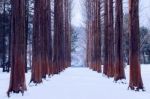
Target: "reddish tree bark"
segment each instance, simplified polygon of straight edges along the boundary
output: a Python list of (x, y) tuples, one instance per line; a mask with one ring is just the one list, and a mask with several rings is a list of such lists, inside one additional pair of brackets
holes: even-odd
[(33, 49), (32, 66), (32, 71), (31, 82), (33, 81), (35, 83), (40, 83), (42, 82), (42, 78), (46, 78), (46, 76), (52, 74), (52, 50), (51, 33), (51, 27), (50, 4), (50, 0), (36, 0), (35, 2), (35, 6), (34, 10), (35, 10), (34, 18), (34, 22), (33, 43)]
[(140, 58), (139, 60), (140, 54), (140, 40), (139, 25), (139, 0), (129, 0), (129, 24), (130, 40), (130, 74), (129, 89), (130, 87), (133, 91), (136, 87), (136, 90), (142, 89), (142, 90), (144, 89), (143, 84), (142, 78), (141, 75), (140, 60), (139, 62)]
[(41, 11), (42, 5), (41, 0), (36, 0), (34, 4), (34, 16), (33, 31), (33, 39), (32, 43), (33, 41), (32, 46), (32, 67), (31, 82), (38, 84), (36, 83), (41, 83), (42, 81), (42, 68), (41, 53), (42, 55), (41, 48), (42, 50), (41, 46), (42, 48), (41, 43), (41, 31), (42, 33), (41, 28)]
[(95, 4), (96, 8), (96, 18), (95, 18), (96, 20), (95, 25), (96, 23), (96, 27), (95, 42), (95, 52), (96, 66), (96, 70), (97, 72), (101, 72), (101, 0), (96, 0), (96, 6)]
[(93, 69), (92, 63), (92, 59), (93, 53), (92, 52), (93, 46), (92, 48), (93, 44), (92, 45), (93, 38), (92, 31), (93, 27), (92, 24), (92, 20), (91, 22), (93, 15), (92, 17), (93, 10), (92, 12), (93, 7), (92, 4), (92, 0), (88, 1), (87, 1), (85, 6), (86, 6), (87, 11), (86, 9), (87, 17), (87, 22), (86, 20), (87, 28), (86, 26), (87, 32), (87, 64), (89, 68)]
[(113, 0), (108, 0), (108, 1), (106, 0), (105, 3), (105, 10), (104, 21), (104, 25), (105, 41), (105, 52), (104, 67), (104, 74), (109, 77), (113, 77), (114, 75), (114, 28), (113, 13)]
[(109, 47), (108, 42), (108, 0), (105, 0), (104, 3), (104, 44), (105, 50), (104, 55), (105, 53), (104, 58), (104, 63), (103, 72), (106, 76), (107, 74), (109, 62), (108, 64), (108, 45)]
[(12, 6), (12, 10), (11, 27), (11, 56), (10, 60), (11, 70), (10, 81), (9, 88), (7, 92), (8, 97), (11, 91), (12, 92), (17, 93), (21, 92), (23, 94), (25, 90), (27, 90), (25, 82), (25, 71), (26, 59), (25, 55), (26, 49), (25, 49), (27, 45), (26, 44), (25, 24), (25, 1), (23, 0), (12, 0), (11, 2)]
[(91, 0), (86, 3), (87, 11), (87, 33), (88, 31), (87, 40), (88, 38), (87, 43), (87, 61), (88, 67), (89, 67), (95, 71), (100, 72), (101, 72), (101, 19), (100, 21), (101, 16), (100, 11), (101, 11), (100, 6), (101, 3), (100, 0)]
[(65, 0), (64, 3), (64, 48), (65, 46), (64, 50), (65, 52), (64, 51), (65, 55), (65, 68), (68, 68), (66, 67), (71, 66), (71, 42), (70, 44), (71, 40), (70, 37), (71, 39), (71, 34), (70, 36), (71, 32), (70, 29), (71, 31), (70, 27), (71, 29), (70, 16), (71, 18), (70, 14), (71, 16), (70, 9), (71, 11), (71, 7), (70, 3), (71, 5), (71, 0)]
[(123, 39), (122, 41), (123, 31), (123, 11), (122, 2), (123, 4), (122, 0), (116, 0), (115, 3), (115, 12), (116, 10), (115, 17), (115, 45), (116, 43), (115, 50), (115, 63), (114, 70), (115, 68), (114, 76), (114, 80), (117, 81), (123, 79), (125, 79), (124, 65), (123, 62), (123, 50), (122, 43)]
[(51, 39), (51, 35), (50, 22), (51, 22), (50, 19), (50, 0), (42, 0), (41, 3), (42, 8), (41, 9), (41, 24), (40, 22), (41, 28), (41, 33), (40, 31), (41, 35), (41, 51), (42, 49), (41, 55), (41, 59), (42, 65), (41, 63), (42, 67), (42, 78), (46, 78), (47, 77), (45, 76), (50, 74), (50, 66), (51, 64), (49, 63), (53, 63), (50, 61), (52, 61), (50, 57), (49, 58), (49, 54), (52, 54), (48, 51), (52, 51), (51, 48), (51, 43), (52, 43), (50, 39)]
[(109, 77), (113, 77), (114, 75), (114, 59), (113, 61), (114, 57), (114, 23), (113, 19), (114, 21), (113, 17), (114, 19), (113, 14), (113, 0), (108, 0), (108, 43), (109, 41), (108, 46), (108, 56), (109, 54), (108, 59), (109, 64), (108, 62), (109, 65), (108, 66), (107, 76)]
[(65, 62), (64, 57), (65, 59), (64, 54), (65, 54), (64, 51), (64, 47), (65, 49), (64, 44), (64, 28), (63, 30), (64, 26), (64, 20), (63, 15), (64, 17), (63, 6), (64, 2), (63, 0), (59, 1), (60, 0), (55, 0), (54, 3), (54, 57), (53, 64), (54, 70), (54, 74), (57, 74), (61, 72), (64, 68), (65, 63), (64, 60)]

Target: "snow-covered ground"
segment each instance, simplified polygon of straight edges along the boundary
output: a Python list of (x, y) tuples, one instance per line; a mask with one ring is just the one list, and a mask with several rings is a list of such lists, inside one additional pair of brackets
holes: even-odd
[[(65, 71), (58, 75), (54, 75), (54, 76), (43, 81), (43, 84), (41, 84), (37, 86), (30, 86), (28, 85), (30, 78), (30, 73), (26, 74), (27, 84), (28, 89), (23, 96), (20, 94), (11, 94), (11, 96), (9, 99), (149, 99), (150, 97), (150, 65), (143, 65), (142, 68), (142, 75), (144, 83), (146, 90), (146, 92), (137, 92), (126, 89), (128, 88), (128, 77), (129, 73), (128, 72), (128, 68), (126, 68), (126, 72), (127, 80), (126, 79), (127, 84), (115, 83), (114, 84), (113, 79), (109, 79), (105, 77), (101, 74), (99, 74), (87, 68), (75, 68), (71, 67), (65, 70)], [(0, 99), (7, 99), (6, 92), (8, 88), (9, 80), (9, 74), (5, 73), (2, 73), (0, 70)]]

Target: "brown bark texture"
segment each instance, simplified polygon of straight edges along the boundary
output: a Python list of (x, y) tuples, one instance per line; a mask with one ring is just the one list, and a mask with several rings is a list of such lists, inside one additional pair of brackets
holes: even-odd
[(113, 17), (114, 19), (113, 14), (113, 0), (108, 0), (108, 1), (106, 0), (105, 3), (105, 9), (104, 22), (104, 26), (105, 30), (104, 28), (105, 38), (105, 52), (104, 67), (104, 74), (108, 77), (114, 77), (114, 24)]
[(86, 3), (87, 13), (87, 28), (86, 26), (87, 30), (87, 63), (88, 67), (89, 67), (93, 70), (99, 72), (101, 72), (101, 18), (100, 20), (101, 16), (101, 0), (91, 0)]
[(70, 0), (55, 0), (54, 3), (54, 38), (53, 51), (54, 49), (53, 62), (54, 74), (58, 74), (59, 73), (66, 68), (71, 65), (71, 33), (70, 35), (71, 31), (71, 21), (70, 23), (71, 14), (70, 12), (71, 8), (70, 4), (71, 4)]
[(139, 0), (129, 0), (129, 24), (130, 40), (130, 75), (129, 88), (131, 88), (131, 90), (137, 89), (136, 90), (142, 89), (142, 90), (144, 89), (143, 84), (142, 78), (141, 75), (140, 61), (139, 56), (140, 58), (140, 40), (139, 25)]
[(10, 80), (9, 88), (7, 92), (8, 97), (10, 94), (10, 92), (18, 93), (21, 92), (23, 94), (25, 90), (27, 90), (25, 82), (25, 71), (26, 59), (25, 55), (26, 45), (25, 23), (25, 1), (23, 0), (11, 0), (12, 7), (12, 11), (11, 26), (11, 47), (10, 51), (11, 55), (10, 60), (11, 69)]
[(114, 74), (114, 80), (116, 81), (120, 80), (125, 79), (124, 65), (123, 62), (123, 49), (122, 45), (123, 39), (122, 40), (123, 32), (123, 8), (122, 4), (123, 4), (122, 0), (116, 0), (115, 3), (115, 59)]

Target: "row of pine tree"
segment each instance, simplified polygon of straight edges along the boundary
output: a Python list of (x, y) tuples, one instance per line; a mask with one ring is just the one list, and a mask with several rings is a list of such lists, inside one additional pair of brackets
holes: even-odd
[[(100, 72), (101, 72), (108, 77), (113, 77), (115, 82), (116, 81), (121, 80), (126, 78), (125, 76), (123, 54), (123, 0), (115, 0), (115, 8), (113, 7), (114, 1), (112, 0), (103, 0), (105, 1), (99, 0), (87, 0), (85, 6), (86, 6), (87, 18), (86, 24), (87, 38), (87, 63), (88, 67), (89, 67), (95, 71)], [(129, 88), (133, 90), (137, 90), (141, 89), (144, 90), (141, 74), (140, 63), (140, 40), (139, 19), (139, 0), (129, 0), (129, 41), (130, 45), (129, 49), (129, 53), (130, 75)], [(102, 72), (101, 63), (102, 65), (101, 58), (101, 38), (102, 32), (104, 33), (104, 57), (103, 70)], [(102, 14), (102, 11), (104, 11), (104, 14)], [(102, 31), (102, 26), (104, 28)]]
[[(71, 18), (72, 4), (73, 0), (4, 0), (3, 3), (0, 1), (0, 12), (2, 7), (3, 9), (3, 17), (0, 17), (0, 22), (4, 23), (2, 31), (0, 31), (0, 36), (4, 37), (0, 42), (2, 41), (2, 44), (0, 44), (0, 48), (3, 48), (1, 52), (5, 54), (2, 55), (2, 63), (3, 71), (9, 71), (11, 67), (10, 81), (9, 88), (7, 94), (9, 97), (11, 92), (17, 93), (21, 92), (22, 93), (27, 90), (26, 83), (25, 73), (31, 68), (31, 78), (30, 83), (34, 83), (36, 85), (42, 83), (42, 80), (47, 78), (47, 76), (51, 76), (59, 73), (71, 65), (71, 45), (72, 37), (71, 39), (72, 31)], [(85, 24), (86, 26), (87, 40), (86, 61), (87, 66), (93, 70), (102, 73), (108, 77), (113, 77), (116, 82), (119, 80), (125, 79), (124, 62), (123, 41), (124, 31), (123, 29), (125, 21), (123, 19), (123, 0), (85, 0), (84, 3), (85, 4), (86, 20)], [(129, 24), (128, 22), (129, 38), (125, 41), (129, 42), (129, 55), (127, 54), (129, 60), (130, 68), (130, 75), (129, 88), (133, 90), (144, 90), (141, 74), (140, 63), (140, 48), (141, 46), (140, 39), (139, 14), (139, 0), (129, 0), (129, 7), (128, 14)], [(101, 51), (104, 44), (104, 52)], [(104, 54), (104, 58), (102, 61), (102, 54)], [(1, 6), (1, 2), (3, 5), (3, 7)], [(104, 42), (101, 40), (104, 39)]]
[[(35, 0), (34, 3), (33, 29), (32, 42), (32, 61), (31, 74), (31, 78), (30, 83), (34, 82), (37, 86), (37, 84), (42, 83), (42, 79), (46, 79), (47, 76), (49, 76), (60, 73), (62, 71), (66, 68), (71, 65), (71, 13), (70, 8), (71, 10), (71, 5), (70, 7), (71, 1), (69, 0)], [(27, 90), (25, 79), (25, 68), (27, 65), (27, 34), (25, 26), (27, 24), (26, 21), (26, 4), (25, 0), (11, 0), (11, 23), (10, 54), (10, 64), (11, 68), (10, 83), (9, 88), (7, 93), (9, 97), (10, 96), (10, 92), (17, 93), (21, 92), (22, 94), (26, 90)], [(51, 30), (54, 29), (53, 31)]]

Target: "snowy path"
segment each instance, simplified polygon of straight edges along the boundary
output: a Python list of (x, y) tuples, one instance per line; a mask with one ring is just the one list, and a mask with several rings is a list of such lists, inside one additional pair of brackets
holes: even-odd
[[(113, 83), (113, 79), (108, 79), (102, 76), (102, 74), (99, 74), (86, 68), (69, 68), (67, 69), (59, 75), (56, 75), (44, 81), (43, 84), (36, 86), (28, 87), (28, 91), (26, 92), (25, 92), (24, 96), (21, 96), (21, 94), (17, 95), (16, 94), (12, 94), (10, 99), (149, 99), (150, 97), (150, 88), (147, 84), (150, 83), (150, 79), (149, 79), (146, 84), (146, 88), (147, 86), (149, 90), (148, 90), (145, 92), (136, 92), (128, 90), (127, 91), (128, 84), (125, 84)], [(0, 99), (9, 99), (6, 97), (6, 93), (8, 86), (9, 80), (8, 82), (9, 76), (10, 75), (1, 73), (0, 78)], [(30, 78), (30, 74), (27, 74), (27, 83), (29, 82)], [(2, 75), (5, 75), (5, 77), (1, 77), (3, 76)], [(143, 72), (145, 73), (149, 72), (147, 71), (148, 72)]]

